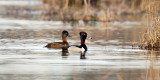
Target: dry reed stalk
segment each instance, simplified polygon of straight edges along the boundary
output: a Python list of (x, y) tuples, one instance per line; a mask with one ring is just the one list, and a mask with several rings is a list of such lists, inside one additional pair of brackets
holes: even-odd
[(106, 16), (107, 18), (105, 11), (106, 10), (101, 10), (100, 12), (100, 16), (98, 16), (99, 21), (107, 21), (107, 20)]
[(67, 9), (68, 8), (69, 0), (65, 0), (65, 4), (64, 9)]
[(89, 18), (88, 9), (88, 5), (87, 0), (84, 0), (84, 6), (85, 4), (84, 13), (84, 20), (91, 20)]
[(62, 20), (65, 20), (66, 18), (66, 17), (65, 13), (68, 12), (68, 8), (69, 0), (65, 0), (65, 2), (64, 6), (61, 11), (60, 14)]

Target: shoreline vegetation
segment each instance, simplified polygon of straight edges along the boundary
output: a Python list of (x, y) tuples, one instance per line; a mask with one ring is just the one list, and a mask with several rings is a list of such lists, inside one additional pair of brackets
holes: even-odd
[[(2, 10), (0, 13), (1, 14), (3, 14), (7, 16), (11, 15), (15, 17), (26, 18), (30, 17), (33, 18), (39, 18), (43, 20), (51, 20), (58, 21), (56, 20), (71, 21), (77, 21), (81, 20), (86, 21), (103, 21), (101, 22), (109, 21), (107, 22), (114, 21), (123, 21), (124, 16), (127, 17), (133, 16), (137, 16), (138, 18), (147, 13), (144, 7), (145, 6), (149, 3), (146, 2), (146, 0), (36, 0), (36, 1), (40, 3), (35, 5), (30, 5), (30, 3), (27, 4), (29, 5), (23, 5), (19, 6), (11, 5), (5, 6), (5, 8), (0, 10)], [(159, 14), (160, 12), (160, 8), (157, 12)], [(34, 1), (34, 0), (32, 1), (33, 3)], [(131, 17), (130, 19), (132, 20)]]
[(140, 38), (140, 42), (139, 47), (142, 48), (149, 49), (160, 48), (160, 14), (157, 13), (158, 10), (159, 12), (160, 6), (160, 1), (156, 0), (146, 0), (147, 3), (146, 8), (146, 12), (149, 13), (144, 15), (145, 17), (143, 21), (148, 24), (145, 24), (145, 25), (147, 28), (145, 32), (144, 32)]
[[(133, 15), (131, 16), (138, 15), (142, 15), (146, 13), (145, 9), (144, 8), (147, 4), (146, 0), (62, 0), (58, 1), (54, 0), (43, 0), (43, 12), (49, 12), (47, 13), (42, 13), (42, 17), (44, 20), (48, 20), (49, 19), (54, 20), (55, 16), (51, 16), (54, 14), (59, 16), (59, 19), (66, 21), (76, 21), (80, 20), (89, 21), (122, 21), (122, 16)], [(158, 11), (160, 12), (160, 8)]]

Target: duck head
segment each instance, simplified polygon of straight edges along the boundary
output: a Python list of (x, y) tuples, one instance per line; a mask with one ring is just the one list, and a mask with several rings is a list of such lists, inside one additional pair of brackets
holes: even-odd
[(89, 36), (88, 35), (86, 32), (80, 32), (80, 35), (81, 45), (85, 45), (85, 42), (86, 38), (93, 39)]
[(69, 33), (67, 32), (69, 31), (64, 30), (62, 33), (62, 38), (63, 42), (65, 42), (66, 44), (67, 40), (66, 37), (71, 37)]
[(62, 33), (62, 37), (71, 37), (69, 33), (67, 32), (69, 31), (64, 30)]

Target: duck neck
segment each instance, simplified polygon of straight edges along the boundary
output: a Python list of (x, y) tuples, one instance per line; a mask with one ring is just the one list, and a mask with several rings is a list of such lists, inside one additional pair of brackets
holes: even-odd
[(85, 49), (86, 52), (87, 50), (87, 46), (85, 44), (81, 44), (81, 47)]
[(62, 38), (63, 42), (67, 42), (67, 38), (62, 36)]
[(85, 45), (85, 41), (81, 41), (81, 45)]

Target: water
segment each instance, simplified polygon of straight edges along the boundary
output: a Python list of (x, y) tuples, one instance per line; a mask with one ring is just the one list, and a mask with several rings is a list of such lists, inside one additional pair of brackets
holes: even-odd
[[(0, 80), (149, 80), (147, 79), (154, 80), (160, 80), (160, 65), (159, 61), (160, 57), (159, 58), (160, 51), (146, 50), (138, 49), (137, 47), (133, 48), (131, 47), (132, 42), (138, 42), (140, 36), (145, 30), (144, 25), (139, 21), (125, 21), (103, 22), (93, 21), (85, 22), (81, 21), (73, 22), (53, 21), (33, 20), (14, 18), (8, 18), (7, 16), (3, 17), (4, 18), (0, 17), (0, 75)], [(75, 45), (80, 44), (79, 35), (79, 31), (85, 31), (94, 39), (87, 39), (86, 44), (88, 46), (88, 50), (86, 55), (86, 59), (80, 59), (80, 53), (63, 53), (61, 49), (48, 49), (44, 47), (47, 43), (53, 42), (57, 42), (61, 41), (61, 32), (66, 29), (72, 36), (72, 38), (68, 38), (69, 45)], [(2, 5), (11, 5), (3, 1)], [(25, 4), (29, 4), (26, 1)]]
[[(100, 22), (90, 22), (86, 23), (82, 21), (78, 22), (72, 22), (50, 21), (24, 20), (1, 18), (0, 21), (0, 52), (0, 80), (29, 80), (27, 79), (34, 80), (85, 80), (83, 79), (90, 80), (131, 80), (140, 79), (138, 80), (146, 79), (146, 76), (151, 74), (160, 69), (159, 55), (153, 55), (159, 53), (159, 51), (153, 51), (141, 50), (137, 48), (132, 49), (131, 45), (132, 41), (138, 41), (140, 36), (136, 34), (144, 30), (144, 27), (141, 27), (141, 22), (132, 22), (128, 21), (120, 22), (108, 22), (104, 23)], [(86, 31), (94, 39), (90, 40), (87, 40), (88, 51), (85, 59), (80, 59), (80, 53), (64, 53), (59, 49), (48, 49), (43, 47), (48, 43), (56, 41), (61, 41), (61, 34), (60, 36), (62, 30), (68, 30), (72, 37), (68, 39), (69, 44), (74, 45), (80, 43), (79, 36), (79, 31)], [(112, 26), (109, 25), (112, 24)]]

